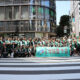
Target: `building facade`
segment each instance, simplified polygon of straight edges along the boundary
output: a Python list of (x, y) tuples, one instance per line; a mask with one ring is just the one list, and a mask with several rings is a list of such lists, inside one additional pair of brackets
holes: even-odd
[(27, 36), (28, 37), (32, 36), (33, 37), (47, 37), (54, 34), (55, 36), (55, 32), (56, 18), (56, 7), (55, 0), (0, 0), (0, 33), (14, 34), (14, 33)]
[(76, 36), (80, 36), (80, 1), (78, 0), (79, 1), (75, 0), (74, 0), (72, 1), (71, 2), (71, 11), (70, 12), (72, 24), (72, 30), (74, 34), (75, 32)]

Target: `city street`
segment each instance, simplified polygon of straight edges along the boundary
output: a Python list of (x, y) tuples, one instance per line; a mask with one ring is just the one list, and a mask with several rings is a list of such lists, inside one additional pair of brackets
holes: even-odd
[(80, 57), (73, 57), (61, 58), (63, 57), (59, 58), (58, 57), (50, 58), (37, 58), (33, 57), (31, 58), (4, 58), (0, 59), (0, 80), (80, 80)]
[(80, 1), (78, 0), (0, 0), (0, 80), (80, 80)]

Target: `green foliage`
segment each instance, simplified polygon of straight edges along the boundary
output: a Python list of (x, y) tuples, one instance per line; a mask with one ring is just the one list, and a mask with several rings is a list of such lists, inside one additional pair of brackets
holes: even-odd
[(58, 37), (62, 37), (64, 34), (64, 33), (61, 27), (59, 26), (57, 26), (56, 32)]
[[(57, 36), (62, 37), (65, 35), (68, 36), (69, 34), (70, 36), (70, 26), (71, 28), (70, 23), (70, 16), (68, 15), (63, 15), (62, 17), (61, 15), (59, 26), (58, 26), (56, 31), (57, 35)], [(64, 27), (67, 26), (67, 33), (65, 34), (64, 31)]]
[(67, 26), (69, 27), (70, 25), (69, 20), (70, 20), (70, 16), (68, 15), (65, 15), (61, 16), (60, 20), (60, 24), (59, 22), (60, 26), (64, 26), (62, 27)]

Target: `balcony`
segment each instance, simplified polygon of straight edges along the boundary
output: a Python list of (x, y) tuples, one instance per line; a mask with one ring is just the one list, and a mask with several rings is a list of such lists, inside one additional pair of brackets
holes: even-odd
[(45, 2), (45, 4), (40, 3), (42, 2), (36, 2), (34, 3), (27, 1), (20, 0), (22, 1), (18, 0), (20, 1), (16, 0), (18, 1), (13, 0), (11, 1), (0, 1), (0, 6), (7, 6), (12, 5), (10, 6), (15, 5), (40, 5), (44, 6), (54, 9), (55, 7), (55, 5), (49, 5), (47, 6)]
[(6, 26), (0, 27), (0, 32), (17, 32), (18, 34), (18, 32), (22, 33), (27, 32), (49, 32), (49, 29), (45, 28), (46, 29), (42, 28), (38, 28), (36, 31), (36, 28), (31, 28), (27, 26), (21, 27), (22, 26), (11, 25), (13, 26), (8, 26), (4, 27)]

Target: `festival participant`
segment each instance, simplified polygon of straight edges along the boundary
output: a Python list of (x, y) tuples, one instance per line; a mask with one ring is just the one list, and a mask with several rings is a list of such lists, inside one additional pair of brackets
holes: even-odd
[(45, 46), (48, 46), (48, 40), (45, 41)]
[(43, 37), (42, 41), (42, 45), (45, 46), (45, 39)]
[(59, 47), (62, 47), (63, 46), (61, 41), (59, 39)]
[(26, 52), (25, 45), (22, 45), (20, 53), (20, 57), (25, 57), (26, 56)]
[[(5, 48), (6, 48), (6, 53), (10, 54), (11, 58), (13, 55), (16, 55), (14, 57), (17, 56), (17, 57), (23, 57), (23, 54), (24, 54), (25, 56), (31, 56), (31, 55), (34, 56), (36, 52), (36, 47), (66, 47), (67, 46), (67, 47), (71, 47), (71, 56), (74, 55), (75, 53), (78, 53), (79, 54), (80, 53), (80, 38), (76, 38), (76, 37), (68, 37), (67, 39), (66, 37), (60, 38), (59, 40), (58, 38), (49, 38), (49, 39), (43, 38), (43, 39), (40, 39), (40, 38), (34, 38), (34, 39), (31, 39), (31, 38), (27, 39), (24, 37), (24, 38), (10, 38), (8, 37), (8, 38), (4, 38), (4, 39), (2, 37), (0, 37), (0, 42), (2, 42), (0, 43), (0, 47), (1, 47), (0, 49), (0, 55), (3, 56), (1, 55), (2, 53), (1, 52), (5, 52), (4, 50), (5, 50)], [(3, 47), (4, 48), (3, 51), (2, 51), (2, 49), (1, 50), (2, 46), (4, 46), (5, 45), (6, 47)], [(11, 54), (14, 53), (14, 54)], [(23, 54), (20, 53), (23, 53)], [(3, 57), (4, 57), (4, 54)], [(2, 44), (2, 45), (1, 45)], [(9, 55), (8, 56), (9, 56)]]
[(23, 46), (27, 45), (26, 38), (23, 38), (22, 41), (22, 45), (25, 45)]
[(28, 49), (28, 57), (31, 57), (32, 51), (32, 47), (31, 45)]
[(52, 38), (50, 41), (50, 46), (53, 47), (54, 43)]
[(76, 50), (77, 47), (76, 40), (73, 40), (71, 44), (71, 56), (74, 56), (75, 55), (77, 51)]
[(2, 56), (3, 46), (2, 42), (0, 40), (0, 58)]
[(20, 42), (19, 40), (20, 46), (24, 45), (22, 43), (22, 38), (20, 38)]
[(7, 52), (9, 57), (11, 56), (11, 51), (12, 53), (11, 49), (11, 45), (10, 38), (6, 38), (5, 40), (6, 52)]
[(57, 46), (55, 44), (55, 42), (56, 42), (54, 38), (53, 39), (53, 47)]
[(52, 45), (52, 43), (50, 39), (49, 41), (49, 47), (53, 46)]
[(56, 39), (55, 44), (56, 48), (58, 45), (58, 40)]
[(14, 50), (14, 55), (12, 56), (16, 57), (19, 57), (19, 46), (17, 46)]
[(79, 36), (78, 47), (78, 53), (80, 56), (80, 38)]
[(72, 40), (71, 36), (70, 35), (69, 38), (66, 40), (70, 43)]
[(18, 38), (16, 37), (14, 41), (16, 42), (14, 43), (18, 45)]
[(27, 41), (27, 46), (29, 47), (30, 40), (28, 38)]
[(75, 49), (74, 50), (76, 55), (78, 55), (79, 47), (79, 45), (76, 38), (75, 43)]
[(3, 45), (2, 56), (3, 58), (7, 58), (8, 56), (8, 52), (5, 44)]
[(32, 40), (33, 48), (35, 45), (35, 39)]
[(40, 45), (41, 46), (46, 46), (46, 42), (45, 40), (45, 44), (43, 44), (41, 39), (39, 39), (38, 42)]
[(20, 46), (20, 38), (17, 38), (17, 45)]
[(30, 47), (26, 46), (25, 46), (25, 57), (30, 57), (28, 56), (29, 54), (28, 48)]
[(0, 39), (0, 57), (2, 57), (2, 53), (3, 47), (3, 41), (1, 36)]
[(0, 39), (1, 44), (3, 44), (3, 38), (1, 36)]

